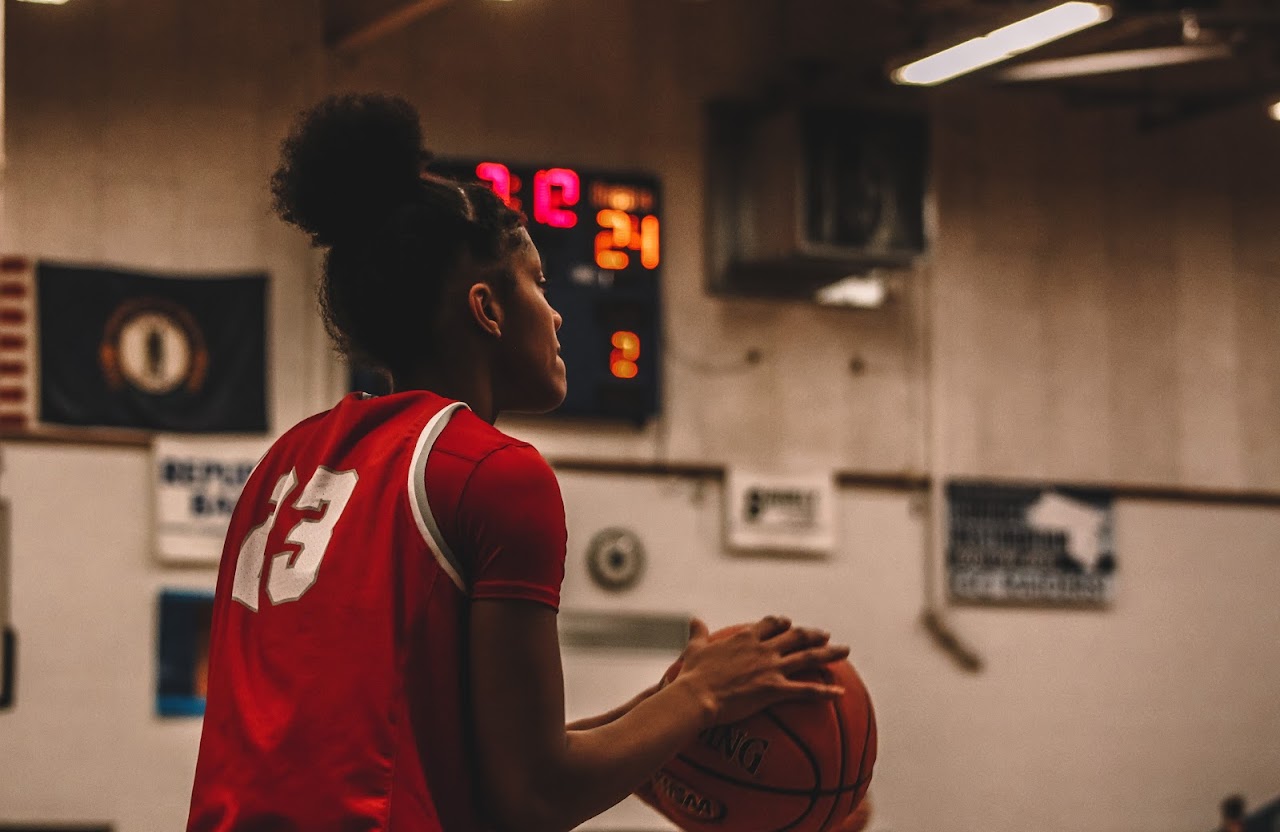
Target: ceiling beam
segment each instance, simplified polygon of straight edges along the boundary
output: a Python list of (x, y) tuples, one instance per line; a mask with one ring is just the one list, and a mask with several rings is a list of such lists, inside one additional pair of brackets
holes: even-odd
[(328, 36), (328, 44), (331, 49), (340, 52), (348, 52), (361, 49), (405, 27), (424, 16), (452, 2), (452, 0), (408, 0), (378, 16), (333, 33)]

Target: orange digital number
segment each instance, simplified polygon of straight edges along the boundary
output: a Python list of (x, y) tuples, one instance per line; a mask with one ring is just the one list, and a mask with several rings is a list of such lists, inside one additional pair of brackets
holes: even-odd
[(611, 338), (611, 343), (614, 348), (611, 353), (610, 360), (610, 370), (613, 376), (622, 379), (634, 379), (638, 373), (638, 366), (637, 361), (640, 356), (640, 338), (636, 333), (629, 331), (615, 331)]
[(640, 220), (640, 236), (639, 245), (642, 265), (648, 269), (656, 269), (660, 262), (659, 237), (659, 219), (655, 216), (649, 215)]
[(595, 257), (597, 265), (602, 269), (615, 270), (625, 269), (630, 261), (626, 252), (614, 250), (627, 247), (631, 237), (631, 228), (630, 215), (623, 211), (615, 209), (604, 209), (597, 214), (597, 221), (601, 228), (606, 229), (597, 233), (595, 244)]
[(655, 269), (660, 264), (660, 227), (658, 217), (650, 215), (639, 217), (618, 209), (603, 209), (597, 215), (597, 223), (603, 230), (596, 234), (595, 249), (596, 263), (600, 268), (617, 271), (627, 268), (631, 260), (626, 250), (640, 251), (641, 265), (648, 269)]

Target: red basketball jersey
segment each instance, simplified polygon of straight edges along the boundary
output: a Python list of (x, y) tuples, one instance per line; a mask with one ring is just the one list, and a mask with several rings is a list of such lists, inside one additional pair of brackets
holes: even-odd
[(353, 393), (332, 410), (303, 421), (276, 442), (252, 474), (235, 509), (222, 555), (213, 616), (208, 697), (188, 825), (190, 832), (262, 830), (440, 830), (464, 832), (483, 828), (468, 749), (467, 616), (470, 599), (522, 599), (558, 607), (565, 552), (564, 511), (554, 474), (532, 447), (506, 436), (456, 402), (418, 391), (373, 398)]

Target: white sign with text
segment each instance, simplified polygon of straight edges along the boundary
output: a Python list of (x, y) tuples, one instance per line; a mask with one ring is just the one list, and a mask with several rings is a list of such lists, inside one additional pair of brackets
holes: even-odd
[(799, 552), (818, 554), (828, 553), (835, 547), (835, 482), (831, 473), (791, 475), (767, 474), (730, 470), (726, 482), (726, 525), (728, 546), (734, 549), (749, 551)]
[(156, 520), (156, 546), (159, 559), (167, 564), (214, 565), (218, 563), (233, 508), (249, 475), (269, 446), (267, 438), (242, 438), (196, 437), (160, 435), (153, 442)]

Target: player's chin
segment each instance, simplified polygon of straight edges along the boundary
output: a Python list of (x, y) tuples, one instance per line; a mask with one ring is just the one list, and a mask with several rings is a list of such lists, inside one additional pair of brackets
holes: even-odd
[(527, 390), (519, 406), (511, 409), (521, 413), (536, 414), (544, 414), (553, 411), (562, 405), (567, 394), (567, 384), (562, 365), (560, 371), (551, 375), (535, 388)]

